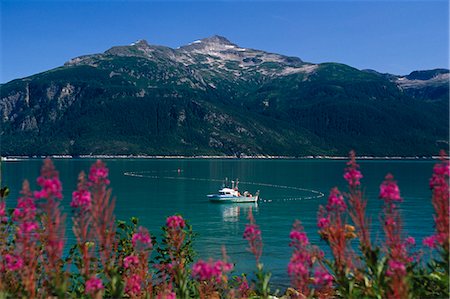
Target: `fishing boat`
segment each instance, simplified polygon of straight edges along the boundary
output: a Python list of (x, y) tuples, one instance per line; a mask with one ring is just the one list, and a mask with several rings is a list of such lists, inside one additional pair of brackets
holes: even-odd
[(232, 185), (227, 187), (227, 178), (222, 187), (217, 194), (211, 194), (207, 195), (207, 196), (211, 202), (232, 203), (247, 203), (252, 202), (254, 203), (258, 201), (259, 194), (259, 190), (253, 195), (247, 191), (240, 193), (238, 188), (239, 180), (231, 181)]

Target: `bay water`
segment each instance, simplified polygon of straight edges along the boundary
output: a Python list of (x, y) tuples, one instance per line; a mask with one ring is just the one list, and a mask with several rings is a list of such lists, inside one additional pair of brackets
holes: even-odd
[[(275, 286), (282, 288), (288, 285), (287, 265), (291, 254), (289, 246), (289, 233), (294, 221), (299, 218), (313, 244), (326, 248), (317, 233), (317, 212), (320, 205), (326, 205), (329, 190), (336, 185), (342, 191), (348, 190), (343, 176), (346, 160), (336, 160), (240, 159), (106, 159), (106, 163), (110, 171), (111, 185), (116, 202), (115, 212), (117, 219), (126, 220), (133, 216), (139, 218), (140, 224), (148, 228), (153, 235), (159, 236), (166, 217), (178, 213), (188, 220), (197, 234), (194, 244), (198, 259), (221, 258), (221, 249), (224, 245), (230, 261), (236, 264), (235, 275), (242, 272), (251, 273), (255, 268), (254, 258), (247, 250), (247, 243), (242, 236), (247, 221), (247, 213), (251, 207), (257, 223), (262, 230), (263, 246), (262, 260), (266, 269), (272, 271), (272, 281)], [(433, 210), (428, 182), (436, 161), (424, 160), (364, 160), (359, 162), (364, 177), (362, 182), (368, 201), (367, 211), (372, 220), (371, 239), (381, 242), (384, 238), (379, 219), (383, 203), (378, 198), (380, 184), (388, 172), (393, 174), (399, 185), (404, 201), (400, 204), (405, 234), (415, 237), (419, 247), (423, 238), (433, 233)], [(33, 189), (43, 161), (36, 159), (26, 159), (14, 161), (3, 161), (2, 166), (2, 183), (10, 188), (11, 193), (7, 200), (7, 207), (15, 207), (23, 179), (28, 179)], [(71, 193), (76, 187), (78, 173), (83, 170), (87, 173), (94, 159), (58, 159), (53, 161), (59, 172), (64, 190), (63, 206), (70, 219), (71, 211), (70, 207)], [(209, 202), (205, 195), (217, 192), (226, 176), (230, 181), (239, 177), (241, 193), (246, 190), (254, 194), (259, 189), (261, 199), (258, 204), (218, 204)], [(72, 233), (68, 230), (68, 244), (75, 242)]]

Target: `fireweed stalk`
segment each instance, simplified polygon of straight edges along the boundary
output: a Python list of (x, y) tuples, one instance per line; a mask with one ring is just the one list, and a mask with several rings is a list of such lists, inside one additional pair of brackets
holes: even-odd
[(107, 188), (110, 183), (108, 176), (109, 171), (105, 164), (99, 160), (91, 167), (88, 177), (89, 181), (88, 184), (91, 188), (91, 204), (90, 208), (92, 219), (93, 228), (95, 232), (98, 243), (98, 249), (100, 253), (100, 258), (102, 265), (105, 270), (105, 274), (109, 275), (113, 268), (116, 262), (116, 257), (115, 253), (117, 249), (117, 244), (115, 238), (115, 234), (116, 230), (114, 213), (115, 203), (114, 199), (111, 200), (111, 189)]
[(351, 151), (349, 154), (350, 160), (347, 164), (344, 175), (344, 179), (348, 182), (349, 192), (344, 195), (348, 198), (349, 207), (348, 212), (352, 220), (355, 225), (357, 234), (359, 238), (362, 251), (366, 254), (371, 250), (370, 229), (370, 220), (366, 218), (366, 210), (367, 202), (361, 189), (360, 179), (364, 177), (359, 170), (359, 165), (356, 163), (355, 152)]
[(43, 228), (40, 235), (43, 248), (43, 254), (41, 255), (43, 267), (48, 280), (45, 284), (49, 294), (52, 294), (52, 290), (64, 291), (60, 288), (64, 288), (64, 282), (62, 254), (64, 245), (64, 236), (65, 230), (64, 226), (66, 216), (61, 213), (60, 204), (62, 197), (62, 186), (59, 179), (59, 175), (54, 166), (51, 160), (48, 158), (45, 160), (41, 170), (41, 176), (37, 178), (37, 183), (41, 188), (41, 190), (34, 192), (34, 196), (39, 203), (42, 211), (41, 219)]
[(168, 263), (159, 265), (163, 274), (165, 281), (165, 289), (166, 287), (169, 294), (170, 292), (172, 283), (175, 285), (178, 296), (183, 298), (187, 296), (189, 292), (187, 283), (189, 274), (186, 266), (189, 261), (190, 239), (187, 239), (186, 222), (180, 215), (174, 215), (166, 218), (166, 225), (164, 229), (165, 233), (164, 241), (167, 247), (167, 252), (169, 260)]
[(402, 200), (398, 186), (392, 175), (388, 174), (385, 178), (385, 180), (380, 186), (380, 193), (379, 197), (384, 201), (383, 215), (382, 218), (383, 228), (385, 235), (385, 244), (388, 257), (388, 266), (386, 273), (388, 280), (389, 289), (386, 295), (390, 298), (408, 298), (409, 290), (407, 275), (407, 268), (414, 258), (408, 256), (407, 245), (415, 242), (409, 239), (403, 241), (401, 217), (398, 209), (398, 205)]
[(250, 208), (248, 214), (248, 216), (249, 224), (246, 224), (246, 225), (243, 236), (248, 242), (249, 246), (248, 251), (250, 251), (254, 256), (257, 264), (260, 264), (260, 260), (262, 253), (262, 248), (263, 244), (262, 243), (261, 232), (259, 228), (254, 219), (251, 207)]
[(248, 215), (249, 225), (247, 223), (243, 234), (243, 238), (247, 240), (249, 245), (248, 250), (254, 255), (256, 262), (257, 269), (256, 273), (257, 283), (257, 291), (261, 294), (263, 298), (268, 298), (270, 290), (269, 285), (271, 274), (270, 272), (264, 272), (262, 263), (260, 263), (260, 259), (262, 254), (262, 248), (263, 244), (262, 241), (261, 232), (253, 216), (252, 210), (250, 206)]
[(450, 240), (449, 233), (449, 175), (450, 170), (449, 160), (445, 158), (446, 154), (444, 151), (441, 151), (441, 163), (434, 165), (433, 174), (430, 180), (430, 187), (432, 191), (432, 202), (435, 212), (434, 218), (436, 231), (434, 235), (424, 240), (424, 244), (430, 247), (435, 247), (439, 246), (442, 248), (444, 257), (449, 257), (449, 244)]
[(293, 225), (293, 227), (289, 236), (291, 240), (289, 246), (293, 248), (293, 252), (288, 267), (288, 273), (291, 278), (292, 286), (296, 289), (297, 293), (293, 294), (294, 298), (306, 298), (312, 294), (312, 285), (314, 284), (317, 289), (317, 294), (326, 294), (331, 287), (332, 282), (332, 278), (323, 266), (318, 266), (314, 275), (313, 272), (314, 264), (323, 258), (323, 253), (317, 248), (312, 246), (300, 222), (297, 220)]
[(152, 283), (148, 265), (150, 256), (153, 246), (150, 234), (147, 229), (143, 227), (139, 227), (137, 232), (132, 235), (132, 240), (133, 250), (132, 254), (123, 259), (123, 265), (124, 269), (123, 276), (123, 280), (126, 282), (125, 289), (126, 294), (131, 298), (140, 298), (144, 294), (152, 294)]
[(91, 195), (85, 177), (85, 173), (81, 172), (78, 178), (77, 190), (72, 193), (72, 200), (70, 205), (74, 209), (73, 226), (73, 231), (77, 241), (78, 248), (81, 254), (81, 263), (82, 261), (80, 272), (87, 280), (90, 276), (91, 270), (91, 261), (93, 257), (93, 237), (91, 207)]
[[(4, 257), (3, 256), (7, 254), (7, 239), (9, 236), (9, 230), (8, 219), (6, 215), (6, 203), (4, 199), (5, 198), (0, 198), (0, 257)], [(5, 271), (0, 271), (0, 292), (4, 291), (6, 288), (5, 284), (4, 286), (6, 280), (4, 276), (6, 274)], [(2, 259), (0, 258), (0, 268), (2, 267), (1, 263), (3, 263)]]
[(30, 190), (28, 181), (24, 181), (21, 193), (22, 197), (18, 198), (18, 203), (13, 213), (13, 219), (17, 225), (16, 236), (16, 251), (18, 256), (22, 259), (24, 267), (20, 271), (22, 283), (25, 291), (25, 295), (29, 298), (36, 298), (37, 271), (39, 252), (38, 242), (39, 240), (39, 224), (36, 219), (37, 209), (35, 201)]
[(336, 279), (340, 282), (346, 280), (346, 273), (350, 270), (354, 270), (352, 259), (352, 253), (349, 244), (350, 240), (356, 237), (353, 226), (346, 224), (345, 217), (347, 206), (342, 195), (336, 187), (331, 190), (328, 199), (327, 207), (319, 206), (318, 223), (319, 233), (322, 239), (326, 241), (330, 247), (334, 258), (334, 263), (333, 267), (336, 275)]

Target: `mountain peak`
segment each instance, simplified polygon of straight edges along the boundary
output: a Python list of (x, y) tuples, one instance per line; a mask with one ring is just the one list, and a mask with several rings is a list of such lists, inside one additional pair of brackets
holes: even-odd
[(200, 42), (212, 44), (230, 45), (237, 46), (231, 42), (226, 38), (222, 36), (218, 35), (213, 35), (213, 36), (205, 38), (200, 40)]
[(130, 44), (130, 46), (149, 46), (148, 42), (144, 39), (140, 39)]
[(235, 44), (231, 42), (226, 38), (222, 36), (216, 35), (214, 35), (209, 37), (194, 41), (187, 45), (182, 47), (181, 48), (185, 50), (192, 51), (192, 50), (199, 51), (204, 51), (205, 49), (210, 50), (224, 50), (232, 48), (236, 48), (239, 47)]

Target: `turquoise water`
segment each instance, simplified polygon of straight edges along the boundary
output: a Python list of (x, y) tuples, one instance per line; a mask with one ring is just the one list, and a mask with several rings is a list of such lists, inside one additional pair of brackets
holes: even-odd
[[(247, 245), (242, 236), (247, 220), (247, 212), (251, 206), (257, 222), (260, 226), (264, 243), (262, 262), (273, 273), (272, 280), (276, 286), (285, 286), (288, 282), (286, 271), (291, 252), (288, 238), (291, 226), (295, 219), (301, 220), (312, 243), (324, 246), (317, 235), (316, 218), (319, 205), (325, 205), (330, 188), (337, 186), (345, 192), (346, 183), (342, 177), (346, 160), (255, 160), (139, 159), (111, 159), (105, 161), (110, 170), (111, 187), (116, 198), (116, 214), (118, 219), (127, 219), (135, 215), (155, 236), (160, 234), (160, 226), (164, 224), (166, 217), (178, 212), (189, 220), (198, 236), (194, 245), (200, 258), (220, 258), (222, 245), (226, 246), (228, 256), (236, 265), (236, 271), (251, 272), (254, 268), (254, 259), (246, 250)], [(362, 182), (369, 200), (368, 211), (372, 219), (372, 238), (379, 241), (384, 237), (379, 225), (381, 201), (377, 198), (379, 186), (387, 172), (391, 172), (398, 182), (404, 201), (401, 205), (405, 231), (421, 243), (421, 239), (433, 233), (432, 208), (428, 183), (435, 161), (360, 161), (361, 169), (364, 176)], [(30, 179), (33, 186), (42, 162), (38, 160), (6, 161), (2, 165), (2, 181), (12, 189), (7, 202), (8, 207), (14, 207), (23, 179)], [(248, 190), (253, 193), (260, 189), (262, 201), (257, 205), (249, 204), (215, 204), (207, 202), (206, 195), (217, 191), (224, 177), (240, 179), (240, 191)], [(71, 193), (76, 186), (76, 179), (81, 170), (88, 171), (94, 160), (56, 160), (55, 164), (60, 173), (64, 189), (63, 203), (66, 212), (70, 214)]]

